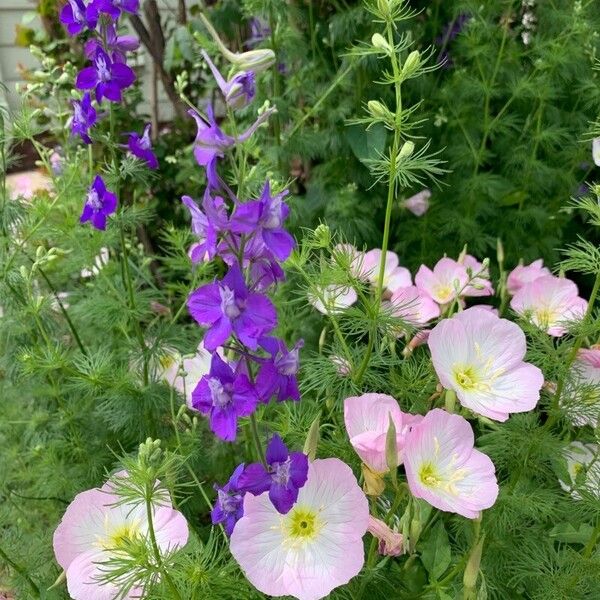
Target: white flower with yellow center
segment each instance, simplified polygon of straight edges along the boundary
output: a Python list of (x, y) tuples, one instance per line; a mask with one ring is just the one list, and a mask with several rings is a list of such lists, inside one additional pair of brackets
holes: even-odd
[(297, 502), (287, 514), (282, 515), (275, 509), (266, 492), (257, 497), (247, 493), (244, 500), (244, 515), (237, 523), (231, 537), (230, 550), (251, 582), (262, 593), (272, 596), (293, 596), (301, 600), (317, 600), (326, 596), (335, 588), (346, 583), (360, 571), (364, 562), (364, 549), (362, 539), (367, 530), (369, 519), (368, 503), (351, 470), (346, 464), (334, 457), (309, 463), (307, 483), (300, 489)]

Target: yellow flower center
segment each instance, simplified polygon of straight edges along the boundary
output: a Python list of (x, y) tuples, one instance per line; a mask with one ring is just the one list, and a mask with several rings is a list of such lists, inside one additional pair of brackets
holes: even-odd
[(441, 302), (445, 302), (449, 301), (452, 297), (454, 292), (453, 288), (448, 285), (439, 284), (433, 287), (435, 293)]
[(429, 463), (424, 463), (421, 467), (419, 471), (419, 478), (423, 485), (430, 487), (438, 487), (441, 483), (441, 479), (438, 474), (433, 464)]
[(292, 511), (287, 524), (288, 531), (288, 535), (292, 538), (309, 539), (314, 537), (320, 528), (317, 515), (314, 511), (300, 508), (294, 508)]
[(477, 384), (477, 378), (475, 370), (472, 366), (467, 366), (465, 367), (458, 367), (455, 371), (455, 377), (457, 382), (459, 386), (466, 390), (471, 390), (475, 388)]
[(556, 316), (554, 312), (550, 309), (546, 307), (543, 307), (536, 310), (535, 314), (538, 322), (542, 327), (547, 327), (556, 320)]
[(137, 523), (125, 523), (108, 532), (105, 538), (99, 540), (99, 545), (106, 550), (115, 550), (126, 546), (140, 536), (139, 527)]

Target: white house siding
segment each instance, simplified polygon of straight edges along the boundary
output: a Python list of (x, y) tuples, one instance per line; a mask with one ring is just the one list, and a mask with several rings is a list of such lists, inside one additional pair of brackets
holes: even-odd
[[(37, 60), (30, 54), (29, 49), (15, 46), (15, 31), (16, 25), (20, 24), (25, 14), (32, 11), (35, 4), (26, 0), (0, 0), (0, 80), (8, 89), (8, 98), (0, 91), (0, 102), (9, 104), (10, 108), (16, 108), (18, 104), (18, 96), (15, 91), (15, 87), (20, 80), (17, 67), (21, 65), (27, 68), (35, 68), (38, 64)], [(135, 64), (141, 81), (145, 101), (140, 108), (142, 112), (149, 113), (152, 83), (151, 72), (151, 61), (145, 50), (141, 48)], [(172, 118), (173, 114), (172, 107), (159, 80), (158, 87), (159, 111), (161, 121), (166, 121)], [(159, 0), (160, 11), (164, 15), (173, 14), (176, 4), (176, 0)], [(37, 17), (33, 21), (27, 23), (28, 28), (42, 27)]]

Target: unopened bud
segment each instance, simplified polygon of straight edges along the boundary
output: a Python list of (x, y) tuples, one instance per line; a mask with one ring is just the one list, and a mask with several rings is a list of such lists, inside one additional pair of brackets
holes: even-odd
[(389, 16), (390, 14), (390, 5), (389, 0), (377, 0), (377, 3), (378, 9), (382, 15)]
[(225, 56), (231, 63), (237, 66), (240, 70), (247, 71), (253, 71), (256, 73), (268, 69), (275, 63), (276, 57), (272, 49), (258, 49), (240, 53), (226, 53)]
[(321, 223), (317, 227), (314, 231), (314, 241), (316, 246), (322, 248), (326, 248), (330, 245), (331, 241), (331, 230), (327, 224)]
[(477, 582), (480, 566), (482, 551), (484, 541), (484, 537), (483, 535), (476, 545), (472, 549), (467, 565), (466, 565), (463, 577), (463, 583), (466, 590), (474, 590)]
[(400, 150), (397, 157), (397, 161), (400, 162), (409, 157), (413, 154), (415, 146), (412, 141), (408, 141), (403, 144)]
[(316, 452), (320, 437), (320, 413), (313, 421), (308, 432), (306, 440), (303, 449), (303, 453), (308, 456), (309, 460), (313, 461), (316, 456)]
[(371, 39), (372, 44), (375, 48), (383, 50), (389, 53), (391, 52), (391, 47), (387, 40), (379, 33), (374, 33)]
[(408, 55), (403, 67), (401, 75), (404, 80), (410, 77), (416, 72), (420, 65), (420, 55), (419, 51), (415, 50)]
[(381, 119), (386, 119), (390, 111), (386, 108), (384, 104), (376, 100), (368, 101), (367, 106), (369, 112), (374, 118)]
[(498, 238), (497, 241), (497, 261), (501, 266), (504, 262), (504, 250), (502, 242), (500, 238)]
[(363, 487), (365, 494), (372, 496), (380, 496), (383, 492), (385, 488), (385, 484), (381, 474), (372, 471), (367, 465), (363, 464), (362, 466), (362, 470), (364, 482)]

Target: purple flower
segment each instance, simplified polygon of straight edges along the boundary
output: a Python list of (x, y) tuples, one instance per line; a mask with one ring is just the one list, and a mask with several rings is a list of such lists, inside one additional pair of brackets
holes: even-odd
[(248, 72), (244, 71), (235, 74), (230, 80), (226, 81), (205, 51), (203, 49), (202, 55), (208, 64), (215, 79), (225, 99), (228, 106), (235, 109), (244, 107), (252, 101), (255, 95), (255, 74), (251, 71)]
[(190, 248), (189, 256), (194, 263), (204, 262), (212, 259), (218, 254), (218, 235), (227, 228), (228, 222), (227, 209), (224, 200), (220, 197), (213, 198), (210, 193), (210, 188), (206, 187), (201, 210), (190, 196), (183, 196), (182, 200), (190, 212), (192, 219), (192, 231), (200, 240)]
[(77, 35), (86, 28), (93, 29), (97, 26), (98, 14), (94, 1), (87, 5), (81, 0), (68, 0), (60, 12), (60, 21), (66, 26), (67, 30), (70, 35)]
[(244, 469), (244, 465), (242, 462), (235, 470), (227, 483), (223, 486), (219, 486), (215, 485), (214, 488), (217, 492), (217, 498), (214, 506), (211, 512), (211, 519), (213, 524), (217, 524), (222, 523), (225, 531), (230, 537), (237, 522), (243, 515), (243, 498), (245, 493), (240, 490), (238, 486), (238, 480)]
[(299, 452), (289, 453), (287, 448), (279, 436), (275, 434), (267, 447), (266, 456), (267, 468), (259, 463), (249, 464), (238, 479), (238, 485), (243, 490), (258, 496), (268, 490), (270, 500), (279, 513), (286, 514), (297, 500), (299, 489), (307, 482), (308, 460), (307, 456)]
[(108, 23), (101, 26), (101, 31), (102, 37), (105, 41), (104, 47), (100, 38), (93, 37), (84, 44), (84, 53), (89, 59), (93, 59), (98, 49), (105, 49), (110, 52), (114, 62), (126, 63), (126, 52), (134, 51), (138, 49), (140, 44), (139, 40), (135, 36), (129, 35), (119, 35), (116, 27), (114, 23)]
[(271, 35), (271, 30), (269, 26), (261, 21), (261, 19), (255, 17), (250, 20), (250, 29), (251, 37), (246, 40), (245, 46), (251, 48), (256, 45), (263, 41)]
[(113, 62), (105, 51), (98, 47), (93, 60), (94, 65), (86, 67), (77, 75), (76, 86), (79, 89), (90, 89), (95, 88), (97, 101), (101, 102), (104, 97), (113, 102), (120, 102), (122, 98), (121, 91), (131, 85), (135, 80), (135, 74), (132, 69), (125, 64), (120, 62)]
[(274, 260), (272, 254), (263, 248), (263, 252), (253, 260), (250, 266), (249, 274), (253, 289), (257, 291), (263, 291), (280, 281), (285, 281), (285, 274), (278, 262)]
[(158, 169), (158, 161), (156, 156), (152, 149), (151, 141), (150, 137), (151, 125), (147, 124), (141, 137), (135, 132), (129, 133), (128, 148), (131, 154), (147, 163), (150, 169)]
[(267, 337), (260, 340), (260, 345), (271, 355), (270, 359), (263, 362), (256, 377), (256, 388), (260, 398), (263, 402), (267, 402), (276, 394), (278, 402), (290, 399), (296, 401), (300, 400), (300, 395), (296, 376), (299, 368), (299, 350), (303, 345), (303, 340), (299, 341), (289, 352), (284, 341), (273, 337)]
[(207, 107), (207, 120), (203, 119), (195, 110), (189, 110), (188, 114), (194, 118), (198, 128), (196, 138), (194, 142), (194, 154), (199, 166), (205, 166), (209, 185), (213, 190), (221, 186), (216, 171), (216, 159), (223, 157), (226, 150), (237, 142), (245, 142), (276, 110), (273, 106), (259, 115), (256, 121), (244, 132), (236, 138), (226, 135), (220, 128), (216, 122), (212, 106)]
[(235, 441), (237, 433), (237, 421), (239, 417), (248, 416), (254, 412), (258, 400), (255, 389), (245, 373), (235, 373), (229, 365), (223, 361), (216, 352), (212, 358), (210, 372), (201, 379), (192, 393), (192, 408), (209, 415), (211, 430), (220, 438), (225, 441)]
[(258, 339), (274, 329), (277, 323), (277, 317), (275, 308), (269, 299), (261, 294), (249, 292), (238, 264), (231, 267), (223, 280), (205, 285), (192, 292), (187, 301), (188, 308), (192, 316), (199, 324), (208, 328), (204, 340), (205, 348), (211, 352), (221, 345), (234, 333), (244, 345), (252, 349), (257, 349)]
[(139, 0), (95, 0), (96, 2), (98, 11), (109, 15), (111, 18), (116, 19), (121, 15), (121, 11), (130, 13), (131, 14), (136, 14), (139, 10)]
[(274, 196), (270, 195), (270, 185), (267, 180), (259, 200), (238, 205), (231, 219), (231, 230), (237, 233), (245, 233), (254, 232), (257, 236), (261, 237), (264, 244), (278, 260), (283, 261), (288, 258), (295, 244), (293, 237), (283, 228), (283, 224), (289, 213), (289, 207), (282, 201), (288, 190)]
[(104, 182), (101, 176), (97, 175), (94, 180), (88, 191), (82, 213), (80, 217), (80, 222), (83, 223), (90, 221), (95, 228), (99, 230), (105, 230), (106, 224), (107, 216), (115, 212), (117, 205), (117, 198), (115, 194), (107, 190)]
[(97, 121), (97, 113), (92, 104), (91, 96), (89, 92), (85, 92), (81, 101), (74, 100), (72, 103), (73, 111), (72, 126), (71, 124), (72, 135), (79, 135), (86, 144), (90, 144), (91, 140), (89, 136), (89, 130)]

